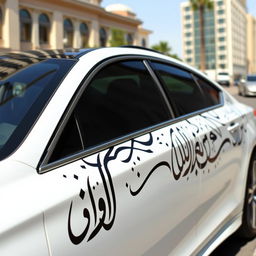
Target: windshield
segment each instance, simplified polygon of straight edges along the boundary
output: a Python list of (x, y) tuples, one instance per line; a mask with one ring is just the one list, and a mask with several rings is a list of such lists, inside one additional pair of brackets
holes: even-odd
[(73, 64), (75, 60), (63, 59), (48, 59), (44, 60), (34, 59), (19, 59), (1, 58), (0, 61), (0, 161), (14, 151), (24, 138), (38, 117), (45, 105), (64, 77)]
[(254, 82), (256, 82), (256, 75), (254, 76), (247, 76), (247, 81)]

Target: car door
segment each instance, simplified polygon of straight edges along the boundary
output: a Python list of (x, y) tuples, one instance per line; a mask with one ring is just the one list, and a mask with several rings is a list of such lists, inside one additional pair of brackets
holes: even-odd
[(239, 187), (239, 180), (241, 168), (242, 147), (244, 132), (243, 119), (232, 103), (224, 102), (224, 96), (219, 89), (206, 80), (196, 75), (182, 69), (165, 64), (152, 62), (153, 67), (157, 72), (164, 85), (170, 100), (179, 118), (185, 118), (187, 123), (187, 127), (180, 129), (180, 134), (186, 133), (186, 130), (193, 130), (194, 139), (192, 141), (187, 159), (183, 163), (184, 167), (187, 162), (190, 162), (189, 168), (184, 170), (182, 176), (190, 176), (194, 174), (200, 177), (200, 204), (197, 211), (198, 225), (197, 233), (198, 235), (198, 246), (197, 253), (201, 249), (203, 250), (206, 243), (213, 239), (222, 226), (238, 214), (239, 206), (241, 211), (241, 184)]
[[(200, 239), (206, 236), (209, 244), (202, 243), (202, 251), (206, 249), (212, 241), (232, 223), (236, 221), (241, 215), (244, 197), (245, 177), (243, 170), (243, 165), (244, 161), (243, 152), (246, 152), (246, 117), (236, 108), (236, 104), (230, 100), (228, 96), (223, 93), (223, 104), (216, 109), (207, 111), (200, 116), (207, 122), (210, 127), (212, 136), (211, 143), (217, 150), (210, 166), (203, 171), (201, 181), (201, 200), (205, 213), (198, 226), (198, 235)], [(205, 94), (216, 95), (216, 90), (210, 82), (202, 78), (196, 77), (197, 82)]]
[(41, 168), (42, 175), (49, 180), (49, 186), (54, 186), (51, 200), (53, 205), (44, 211), (46, 233), (48, 238), (51, 255), (158, 255), (177, 254), (189, 255), (194, 249), (196, 238), (196, 218), (199, 201), (199, 188), (200, 178), (196, 175), (182, 178), (179, 168), (181, 163), (188, 155), (180, 155), (181, 148), (189, 146), (190, 141), (193, 137), (193, 132), (180, 133), (179, 127), (189, 126), (184, 120), (173, 124), (170, 107), (162, 93), (158, 83), (155, 83), (146, 67), (150, 68), (147, 63), (140, 60), (117, 61), (111, 60), (101, 65), (95, 76), (85, 84), (66, 113), (52, 140)]

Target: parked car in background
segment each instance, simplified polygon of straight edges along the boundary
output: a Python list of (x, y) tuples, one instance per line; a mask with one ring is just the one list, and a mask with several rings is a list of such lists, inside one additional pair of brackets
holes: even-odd
[(256, 118), (252, 108), (238, 102), (217, 84), (209, 80), (205, 75), (181, 62), (150, 50), (128, 47), (118, 47), (65, 52), (45, 50), (7, 54), (0, 57), (0, 220), (0, 256), (8, 256), (123, 255), (208, 255), (225, 239), (237, 230), (243, 237), (251, 238), (256, 235)]
[(239, 81), (238, 84), (238, 89), (239, 95), (246, 96), (256, 96), (256, 74), (252, 74), (248, 75), (244, 78)]
[(229, 74), (230, 73), (224, 72), (219, 72), (218, 74), (217, 72), (217, 77), (216, 79), (219, 84), (224, 86), (228, 86), (228, 87), (230, 86), (230, 82), (231, 78)]

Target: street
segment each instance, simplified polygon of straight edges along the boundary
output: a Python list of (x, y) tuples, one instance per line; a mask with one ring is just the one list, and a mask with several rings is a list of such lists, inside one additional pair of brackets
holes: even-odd
[[(211, 255), (212, 256), (256, 256), (256, 238), (250, 241), (247, 241), (233, 235), (219, 246)], [(256, 108), (256, 97), (243, 97), (238, 95), (238, 91), (236, 87), (231, 87), (226, 90), (238, 100), (243, 103), (252, 106), (255, 110)]]

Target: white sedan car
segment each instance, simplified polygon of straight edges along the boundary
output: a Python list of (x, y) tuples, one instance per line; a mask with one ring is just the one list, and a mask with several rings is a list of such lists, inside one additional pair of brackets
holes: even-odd
[(0, 206), (0, 256), (114, 255), (138, 255), (152, 256), (159, 255), (208, 255), (225, 239), (237, 230), (244, 237), (251, 238), (256, 235), (256, 111), (238, 102), (217, 84), (209, 80), (205, 75), (183, 63), (149, 50), (127, 47), (116, 47), (75, 52), (35, 51), (8, 54), (0, 57)]

